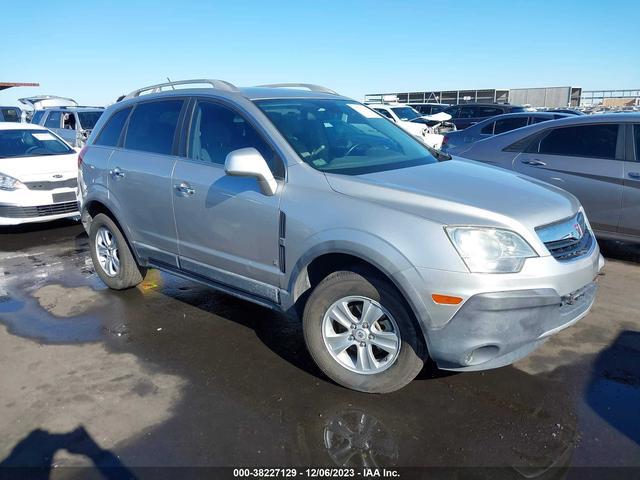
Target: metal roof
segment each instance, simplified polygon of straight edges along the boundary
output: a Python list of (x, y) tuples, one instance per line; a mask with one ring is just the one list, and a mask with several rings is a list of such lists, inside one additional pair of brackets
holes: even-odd
[(41, 85), (39, 83), (27, 82), (0, 82), (0, 91), (3, 90), (14, 87), (37, 87)]

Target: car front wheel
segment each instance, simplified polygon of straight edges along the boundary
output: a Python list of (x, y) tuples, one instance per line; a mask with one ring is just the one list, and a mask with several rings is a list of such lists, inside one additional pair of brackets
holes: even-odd
[(385, 279), (372, 272), (363, 272), (346, 270), (332, 273), (320, 282), (309, 298), (304, 310), (303, 327), (306, 344), (316, 363), (328, 377), (347, 388), (370, 393), (384, 393), (398, 390), (412, 381), (423, 367), (423, 348), (410, 313), (396, 288)]

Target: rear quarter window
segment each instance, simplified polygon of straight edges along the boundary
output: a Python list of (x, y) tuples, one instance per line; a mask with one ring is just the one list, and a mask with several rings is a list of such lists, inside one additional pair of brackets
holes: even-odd
[(100, 132), (94, 144), (97, 145), (114, 147), (118, 146), (122, 130), (127, 119), (132, 109), (131, 107), (117, 111), (113, 114), (106, 123)]
[(528, 117), (516, 117), (510, 118), (503, 119), (496, 121), (495, 125), (494, 134), (498, 134), (513, 130), (519, 128), (526, 126), (528, 121)]

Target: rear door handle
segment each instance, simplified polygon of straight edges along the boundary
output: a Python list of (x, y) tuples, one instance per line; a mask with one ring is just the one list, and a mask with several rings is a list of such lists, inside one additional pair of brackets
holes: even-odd
[(180, 194), (184, 196), (191, 196), (195, 193), (195, 189), (192, 188), (189, 184), (185, 182), (181, 182), (180, 184), (176, 184), (175, 187), (176, 191)]
[(536, 159), (532, 160), (522, 160), (521, 163), (526, 164), (532, 166), (546, 166), (546, 163)]
[(631, 178), (636, 179), (640, 179), (640, 172), (628, 172), (628, 176)]
[(110, 171), (111, 176), (121, 178), (125, 177), (125, 173), (119, 168), (121, 167), (116, 167)]

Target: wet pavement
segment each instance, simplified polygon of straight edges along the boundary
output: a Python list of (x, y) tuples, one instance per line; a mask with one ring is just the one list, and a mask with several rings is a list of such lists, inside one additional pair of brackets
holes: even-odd
[[(271, 311), (152, 269), (140, 287), (120, 293), (107, 290), (92, 269), (86, 236), (79, 224), (68, 222), (0, 230), (0, 466), (119, 466), (126, 469), (144, 466), (500, 466), (512, 478), (581, 478), (579, 472), (565, 470), (570, 466), (640, 466), (640, 313), (637, 308), (640, 285), (640, 247), (611, 243), (602, 246), (608, 261), (593, 314), (547, 342), (542, 348), (516, 365), (486, 372), (451, 374), (427, 365), (418, 379), (401, 391), (381, 396), (356, 393), (332, 384), (316, 369), (305, 350), (299, 324)], [(52, 469), (54, 479), (72, 475), (73, 470)]]

